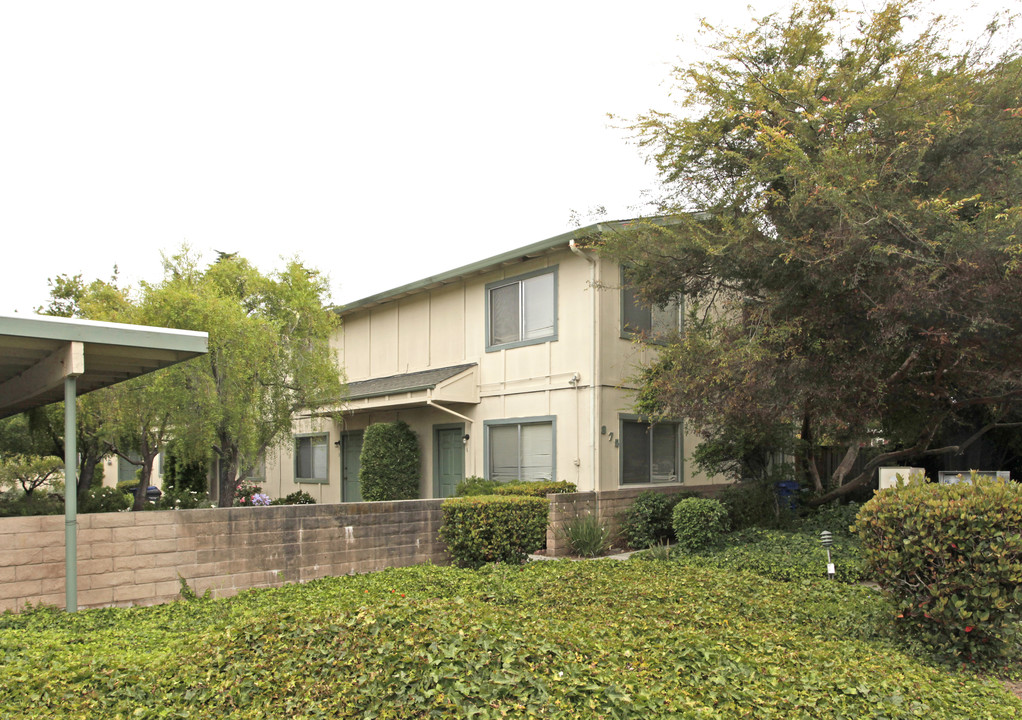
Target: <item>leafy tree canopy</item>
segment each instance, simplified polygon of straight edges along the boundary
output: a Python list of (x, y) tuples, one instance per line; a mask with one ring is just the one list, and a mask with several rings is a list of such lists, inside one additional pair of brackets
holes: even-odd
[(184, 461), (212, 455), (218, 466), (219, 506), (231, 507), (237, 482), (268, 449), (290, 438), (293, 413), (340, 398), (340, 370), (329, 339), (339, 320), (326, 306), (329, 286), (324, 276), (293, 259), (281, 270), (266, 276), (237, 254), (223, 254), (206, 268), (200, 268), (196, 257), (186, 250), (165, 260), (165, 278), (160, 284), (144, 287), (140, 310), (150, 324), (209, 332), (209, 354), (181, 365), (186, 394), (186, 416), (172, 426), (176, 446)]
[[(756, 21), (747, 31), (708, 28), (710, 59), (674, 69), (681, 100), (673, 112), (649, 112), (633, 124), (637, 140), (656, 164), (665, 186), (667, 222), (639, 222), (632, 230), (600, 238), (606, 253), (630, 264), (632, 282), (650, 305), (684, 298), (688, 309), (685, 335), (673, 339), (643, 374), (642, 409), (652, 414), (683, 416), (710, 437), (776, 437), (779, 427), (799, 438), (805, 473), (815, 478), (822, 502), (867, 482), (874, 467), (929, 453), (959, 451), (970, 439), (945, 448), (933, 447), (939, 429), (980, 408), (985, 421), (978, 433), (1017, 422), (1022, 385), (1022, 63), (1018, 42), (1003, 42), (1004, 27), (994, 21), (979, 40), (953, 51), (943, 39), (954, 36), (947, 21), (911, 24), (921, 3), (891, 1), (874, 13), (848, 13), (827, 0), (815, 0)], [(821, 480), (815, 470), (813, 447), (839, 444), (848, 450), (834, 477)], [(855, 478), (848, 474), (861, 447), (880, 447)]]

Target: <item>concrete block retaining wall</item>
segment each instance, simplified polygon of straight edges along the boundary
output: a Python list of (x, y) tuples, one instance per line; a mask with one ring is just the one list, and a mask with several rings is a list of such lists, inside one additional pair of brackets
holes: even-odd
[[(247, 588), (280, 586), (285, 583), (429, 562), (440, 564), (450, 562), (445, 549), (436, 537), (441, 521), (441, 500), (410, 501), (92, 514), (78, 516), (78, 594), (80, 607), (157, 604), (179, 598), (181, 577), (201, 596), (208, 588), (215, 597), (228, 596)], [(27, 603), (65, 606), (64, 516), (0, 518), (0, 610), (23, 610)]]
[[(179, 599), (182, 577), (199, 596), (210, 590), (215, 597), (230, 596), (242, 590), (422, 563), (446, 564), (451, 560), (437, 536), (442, 520), (441, 499), (384, 502), (92, 514), (78, 516), (78, 603), (83, 608), (117, 605), (151, 605)], [(42, 516), (22, 518), (0, 518), (0, 610), (23, 610), (28, 603), (65, 606), (64, 516)], [(551, 495), (546, 554), (565, 557), (570, 551), (559, 529), (576, 515), (595, 512), (617, 535), (621, 515), (644, 488)], [(661, 493), (693, 492), (713, 496), (722, 485), (654, 488)]]

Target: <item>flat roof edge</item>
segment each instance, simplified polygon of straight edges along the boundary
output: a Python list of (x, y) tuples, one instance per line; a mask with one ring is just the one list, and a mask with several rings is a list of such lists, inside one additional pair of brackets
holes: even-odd
[(208, 352), (208, 333), (204, 332), (179, 329), (37, 315), (18, 316), (0, 315), (0, 335), (28, 337), (69, 342), (74, 341), (113, 345), (203, 353)]

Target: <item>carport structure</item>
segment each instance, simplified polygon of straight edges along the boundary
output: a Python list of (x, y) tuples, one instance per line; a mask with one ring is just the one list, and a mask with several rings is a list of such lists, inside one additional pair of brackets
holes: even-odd
[(208, 351), (208, 334), (203, 332), (42, 316), (0, 316), (0, 419), (62, 400), (65, 404), (65, 559), (66, 611), (77, 611), (77, 496), (76, 397), (204, 354)]

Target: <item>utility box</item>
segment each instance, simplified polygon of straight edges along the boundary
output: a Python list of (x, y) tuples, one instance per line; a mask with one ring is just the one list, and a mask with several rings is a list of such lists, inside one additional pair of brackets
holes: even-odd
[(899, 474), (905, 484), (913, 477), (925, 475), (924, 469), (912, 467), (883, 467), (879, 469), (879, 489), (882, 490), (897, 486)]
[[(939, 480), (940, 484), (949, 485), (960, 483), (971, 483), (971, 471), (941, 471), (939, 474)], [(1010, 481), (1010, 471), (975, 471), (978, 476), (990, 478), (995, 478), (1000, 481), (1006, 483)]]

